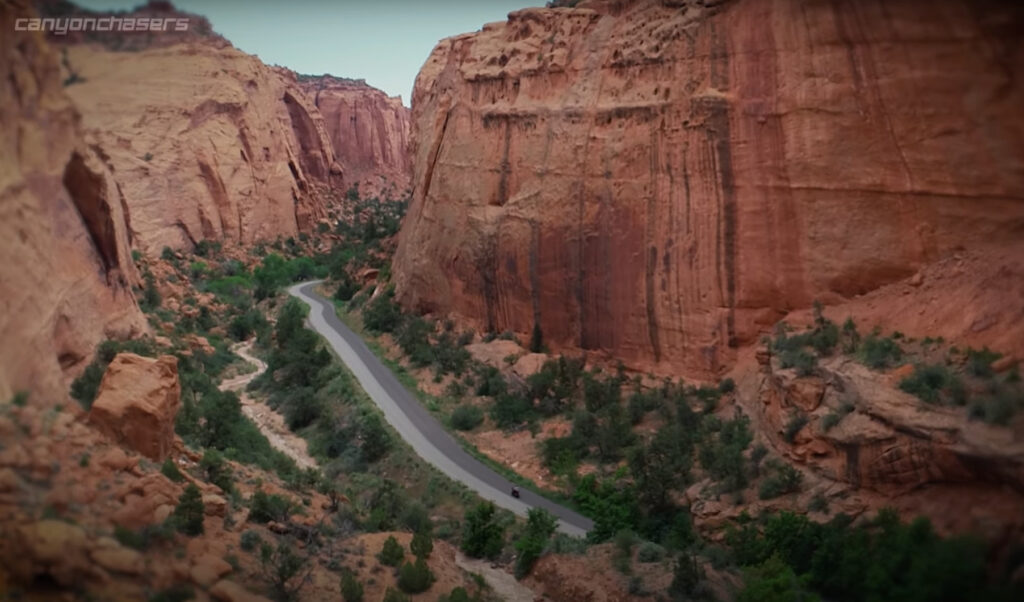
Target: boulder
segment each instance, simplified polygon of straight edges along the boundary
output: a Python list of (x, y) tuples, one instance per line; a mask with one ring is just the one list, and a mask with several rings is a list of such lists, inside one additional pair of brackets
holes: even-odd
[(97, 547), (90, 552), (90, 557), (101, 567), (112, 572), (130, 575), (141, 575), (145, 568), (144, 558), (138, 551), (122, 546), (117, 542), (108, 538), (101, 538), (97, 543)]
[(7, 569), (20, 581), (30, 582), (41, 576), (46, 576), (63, 586), (76, 586), (85, 581), (103, 577), (89, 557), (90, 542), (84, 530), (79, 526), (58, 520), (49, 519), (21, 526), (14, 530), (10, 547), (5, 548), (8, 553), (15, 552), (3, 561)]
[(253, 594), (243, 587), (232, 581), (228, 580), (221, 580), (208, 590), (213, 599), (223, 602), (270, 602), (267, 598)]
[(180, 405), (180, 389), (176, 357), (162, 356), (156, 359), (143, 357), (129, 353), (121, 353), (114, 358), (103, 377), (97, 397), (91, 408), (89, 419), (96, 427), (119, 443), (156, 461), (163, 461), (172, 450), (174, 443), (174, 420)]
[(232, 571), (232, 566), (221, 558), (210, 554), (206, 554), (196, 559), (189, 573), (191, 578), (195, 583), (204, 587), (208, 587), (216, 582), (222, 577)]

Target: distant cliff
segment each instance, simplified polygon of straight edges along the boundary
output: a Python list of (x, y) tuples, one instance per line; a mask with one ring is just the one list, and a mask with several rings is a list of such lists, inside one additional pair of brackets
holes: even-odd
[(102, 150), (124, 193), (138, 247), (149, 255), (159, 254), (164, 246), (187, 249), (205, 238), (240, 244), (310, 231), (325, 214), (329, 189), (343, 187), (342, 170), (337, 164), (320, 115), (304, 95), (290, 71), (270, 67), (228, 45), (198, 41), (131, 52), (111, 51), (96, 45), (72, 45), (65, 48), (65, 67), (79, 80), (65, 89), (82, 115), (89, 140)]
[(411, 166), (408, 144), (410, 121), (410, 110), (402, 105), (400, 97), (389, 97), (380, 90), (367, 85), (364, 81), (323, 76), (299, 76), (303, 88), (322, 115), (334, 151), (345, 172), (347, 182), (358, 184), (363, 194), (381, 194), (396, 198), (404, 196), (410, 184)]
[[(1018, 49), (1024, 11), (1010, 3), (936, 2), (667, 1), (581, 2), (574, 8), (526, 9), (474, 33), (441, 40), (420, 72), (413, 97), (412, 138), (414, 196), (393, 265), (399, 299), (409, 308), (453, 314), (484, 328), (530, 333), (536, 323), (551, 348), (570, 347), (604, 351), (634, 367), (698, 375), (719, 374), (735, 360), (737, 348), (752, 341), (790, 310), (809, 306), (816, 297), (832, 304), (910, 277), (924, 266), (963, 248), (1011, 243), (1024, 231), (1024, 57)], [(949, 335), (1024, 341), (1017, 300), (1007, 299), (984, 320), (942, 323)]]

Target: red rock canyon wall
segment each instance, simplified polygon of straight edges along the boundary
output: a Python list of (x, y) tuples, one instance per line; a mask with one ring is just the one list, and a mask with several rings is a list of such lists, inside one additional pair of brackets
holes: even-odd
[(322, 115), (334, 152), (345, 173), (347, 182), (358, 185), (363, 194), (377, 194), (395, 198), (403, 197), (409, 188), (412, 168), (408, 145), (410, 122), (410, 110), (402, 104), (400, 97), (390, 97), (380, 90), (366, 85), (364, 81), (323, 76), (299, 76), (302, 87)]
[(1011, 241), (1024, 230), (1024, 47), (1019, 43), (1024, 11), (1010, 3), (990, 2), (735, 0), (728, 2), (581, 2), (576, 8), (528, 9), (510, 14), (508, 21), (439, 42), (418, 77), (413, 100), (414, 197), (393, 264), (399, 299), (410, 308), (456, 314), (481, 327), (527, 333), (539, 322), (547, 344), (605, 351), (633, 366), (711, 375), (731, 364), (738, 348), (793, 308), (806, 307), (817, 297), (831, 304), (901, 279), (958, 249)]
[[(15, 392), (26, 391), (54, 399), (65, 396), (67, 375), (91, 359), (93, 347), (106, 337), (128, 337), (148, 329), (130, 288), (141, 280), (130, 256), (132, 241), (125, 208), (125, 198), (106, 165), (82, 139), (78, 115), (64, 91), (57, 55), (38, 34), (4, 35), (0, 37), (0, 158), (0, 389), (0, 399), (6, 402)], [(0, 31), (13, 32), (15, 15), (26, 15), (27, 8), (19, 3), (0, 6)]]

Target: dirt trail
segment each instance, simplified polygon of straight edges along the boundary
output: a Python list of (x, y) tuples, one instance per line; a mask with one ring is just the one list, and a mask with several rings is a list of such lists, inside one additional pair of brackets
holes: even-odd
[(469, 558), (460, 552), (456, 553), (456, 564), (461, 568), (471, 573), (476, 573), (482, 576), (497, 596), (505, 602), (532, 602), (538, 597), (532, 590), (516, 580), (514, 576), (499, 568), (495, 568), (489, 561)]
[(220, 386), (221, 390), (234, 391), (239, 395), (243, 413), (254, 422), (273, 447), (293, 459), (300, 468), (315, 468), (318, 463), (308, 454), (306, 442), (289, 430), (282, 416), (264, 404), (251, 398), (244, 390), (247, 385), (267, 369), (266, 363), (250, 354), (251, 342), (245, 342), (234, 345), (232, 351), (258, 368), (255, 372), (239, 375), (223, 381)]

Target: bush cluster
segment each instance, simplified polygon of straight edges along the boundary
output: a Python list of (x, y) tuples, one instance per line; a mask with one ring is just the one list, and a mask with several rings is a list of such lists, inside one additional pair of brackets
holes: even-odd
[[(855, 527), (850, 517), (841, 514), (824, 524), (815, 523), (805, 516), (787, 512), (764, 516), (758, 524), (748, 518), (728, 529), (726, 539), (739, 565), (749, 568), (745, 586), (738, 599), (747, 600), (780, 599), (808, 599), (799, 593), (814, 592), (825, 599), (841, 602), (861, 602), (869, 600), (924, 600), (947, 601), (1013, 599), (1006, 585), (992, 583), (986, 574), (985, 553), (980, 543), (970, 538), (942, 538), (936, 535), (927, 519), (918, 519), (908, 524), (900, 522), (895, 511), (882, 511), (872, 523)], [(788, 591), (788, 597), (762, 598), (764, 592), (774, 590), (778, 596)]]

